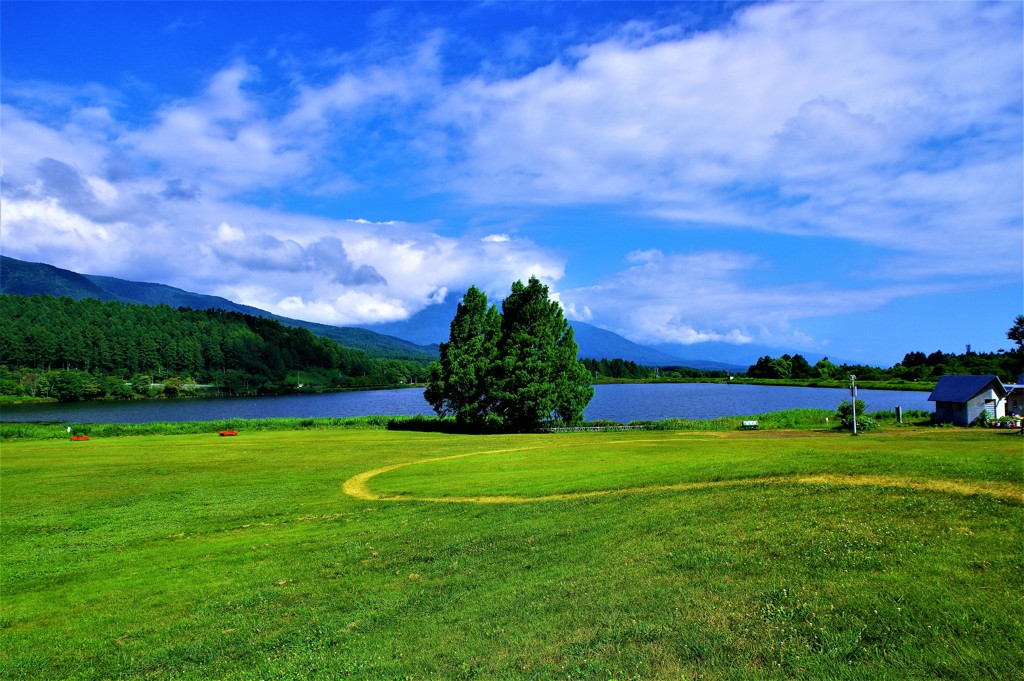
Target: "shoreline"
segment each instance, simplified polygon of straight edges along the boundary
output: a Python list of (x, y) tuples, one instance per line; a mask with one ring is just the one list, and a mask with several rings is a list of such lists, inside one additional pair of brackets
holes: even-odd
[[(729, 378), (691, 378), (669, 379), (602, 379), (593, 381), (593, 385), (618, 384), (686, 384), (695, 383), (729, 385), (760, 385), (786, 387), (821, 388), (826, 389), (846, 389), (850, 387), (849, 380), (803, 379), (755, 379), (743, 377)], [(936, 385), (936, 381), (883, 381), (857, 380), (857, 389), (931, 392)]]
[[(464, 432), (449, 419), (432, 416), (367, 415), (347, 417), (296, 417), (228, 418), (209, 420), (175, 421), (156, 421), (141, 423), (81, 423), (73, 425), (63, 421), (0, 421), (0, 441), (40, 439), (67, 439), (69, 433), (102, 437), (197, 434), (216, 434), (223, 430), (234, 430), (244, 433), (248, 432), (352, 429), (457, 433), (485, 437), (489, 435), (513, 433)], [(743, 415), (734, 415), (703, 419), (670, 418), (623, 423), (600, 420), (585, 421), (581, 426), (619, 431), (626, 427), (634, 431), (654, 430), (721, 432), (726, 431), (744, 431), (744, 421), (758, 420), (757, 431), (797, 430), (802, 431), (843, 432), (836, 421), (832, 421), (835, 411), (827, 409), (798, 408)], [(909, 411), (907, 423), (897, 424), (889, 412), (870, 412), (864, 416), (878, 417), (878, 424), (887, 428), (911, 428), (925, 426), (925, 412)], [(551, 432), (546, 427), (537, 432)]]
[(0, 408), (12, 405), (68, 404), (83, 403), (171, 401), (181, 400), (234, 398), (255, 399), (266, 397), (278, 397), (292, 395), (311, 395), (352, 392), (364, 392), (386, 390), (395, 390), (413, 388), (425, 388), (426, 384), (415, 384), (407, 384), (353, 387), (346, 387), (333, 389), (295, 390), (277, 392), (242, 394), (180, 394), (173, 397), (165, 395), (139, 396), (128, 398), (102, 397), (69, 401), (63, 402), (57, 398), (45, 397), (30, 397), (22, 399), (8, 399), (18, 396), (0, 396)]
[[(736, 377), (731, 379), (723, 378), (639, 379), (623, 379), (605, 378), (592, 381), (592, 385), (701, 384), (732, 385), (763, 385), (767, 386), (839, 389), (849, 388), (849, 382), (843, 381), (816, 379), (753, 379), (742, 377)], [(258, 394), (191, 394), (172, 397), (161, 395), (125, 399), (106, 397), (72, 401), (66, 403), (98, 403), (120, 401), (152, 401), (202, 399), (275, 397), (290, 395), (306, 395), (425, 388), (427, 384), (410, 384), (352, 387), (331, 389), (297, 390)], [(858, 389), (929, 392), (934, 390), (935, 382), (857, 381)], [(6, 399), (13, 396), (0, 396), (0, 408), (11, 405), (62, 404), (59, 399), (47, 397), (29, 397), (21, 399)]]

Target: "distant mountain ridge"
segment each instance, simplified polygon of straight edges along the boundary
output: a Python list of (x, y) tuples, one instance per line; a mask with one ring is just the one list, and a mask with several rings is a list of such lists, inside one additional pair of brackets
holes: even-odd
[[(429, 361), (437, 357), (437, 344), (447, 340), (450, 324), (462, 295), (450, 294), (443, 303), (430, 306), (404, 321), (370, 324), (359, 327), (342, 327), (288, 318), (220, 297), (195, 293), (163, 284), (130, 281), (113, 277), (78, 273), (43, 263), (28, 262), (0, 255), (0, 292), (28, 296), (37, 295), (68, 296), (75, 299), (92, 298), (138, 304), (205, 309), (220, 309), (275, 319), (288, 326), (304, 327), (316, 334), (336, 341), (346, 347), (362, 350), (373, 357)], [(705, 343), (691, 346), (668, 344), (651, 347), (634, 343), (613, 332), (580, 321), (571, 321), (581, 357), (596, 359), (621, 359), (648, 366), (685, 366), (703, 370), (744, 371), (762, 355), (780, 356), (787, 351), (759, 346), (738, 346), (722, 343)], [(807, 357), (813, 363), (818, 358)]]
[[(714, 359), (687, 358), (686, 355), (645, 346), (632, 342), (613, 332), (583, 322), (570, 320), (579, 350), (579, 357), (597, 359), (621, 359), (647, 366), (684, 366), (704, 370), (718, 370), (734, 372), (746, 371), (748, 364), (718, 361)], [(443, 303), (433, 305), (402, 321), (365, 325), (369, 329), (409, 340), (420, 344), (439, 343), (447, 340), (451, 321), (463, 296), (450, 294)]]
[(42, 263), (28, 262), (0, 255), (0, 293), (30, 296), (37, 295), (67, 296), (74, 299), (94, 298), (107, 301), (148, 305), (165, 304), (173, 308), (182, 307), (197, 309), (218, 309), (274, 319), (287, 326), (308, 328), (313, 333), (333, 340), (345, 347), (364, 351), (372, 357), (425, 361), (434, 360), (437, 355), (437, 347), (420, 345), (398, 338), (355, 327), (340, 327), (286, 318), (254, 307), (236, 303), (225, 298), (194, 293), (162, 284), (136, 282), (105, 276), (81, 274)]

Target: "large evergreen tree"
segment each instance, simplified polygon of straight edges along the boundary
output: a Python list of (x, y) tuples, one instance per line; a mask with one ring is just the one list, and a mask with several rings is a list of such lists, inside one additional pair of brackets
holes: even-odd
[(555, 412), (559, 419), (567, 423), (577, 423), (583, 421), (583, 412), (594, 395), (594, 389), (590, 381), (590, 372), (577, 358), (579, 350), (574, 338), (574, 329), (566, 324), (565, 330), (557, 343), (555, 364), (553, 368), (553, 380), (556, 395)]
[[(556, 414), (568, 422), (576, 422), (582, 418), (582, 412), (593, 393), (589, 373), (576, 359), (578, 348), (559, 304), (549, 299), (548, 290), (535, 276), (525, 285), (518, 281), (513, 284), (511, 293), (502, 303), (501, 335), (498, 345), (498, 356), (491, 384), (491, 397), (494, 402), (493, 410), (503, 425), (517, 429), (530, 428)], [(575, 382), (583, 385), (583, 392), (572, 389)]]
[(451, 326), (451, 340), (441, 346), (441, 361), (435, 367), (426, 397), (439, 415), (454, 415), (459, 423), (520, 430), (530, 428), (554, 417), (569, 423), (579, 422), (593, 394), (589, 371), (577, 358), (578, 348), (560, 305), (549, 298), (548, 289), (533, 276), (525, 286), (521, 281), (514, 282), (510, 295), (503, 301), (500, 317), (493, 306), (488, 307), (485, 295), (473, 287), (460, 305)]
[(486, 420), (490, 404), (487, 393), (487, 384), (490, 368), (494, 361), (496, 344), (500, 330), (500, 317), (495, 306), (489, 305), (486, 295), (475, 287), (471, 287), (458, 306), (456, 314), (451, 324), (449, 341), (440, 345), (440, 361), (432, 367), (430, 384), (425, 392), (425, 397), (439, 415), (453, 415), (460, 424), (480, 426)]

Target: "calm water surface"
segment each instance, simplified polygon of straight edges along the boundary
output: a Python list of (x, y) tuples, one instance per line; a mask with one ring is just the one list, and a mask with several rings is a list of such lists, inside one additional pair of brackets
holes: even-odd
[[(72, 423), (129, 423), (203, 421), (237, 418), (390, 416), (405, 415), (432, 415), (433, 411), (424, 399), (422, 388), (269, 397), (118, 401), (35, 405), (12, 405), (0, 407), (0, 421), (56, 421)], [(756, 414), (795, 408), (815, 408), (834, 409), (850, 395), (846, 389), (714, 384), (628, 384), (595, 386), (595, 396), (584, 413), (587, 420), (606, 419), (626, 423), (633, 420), (677, 418), (696, 419)], [(933, 404), (927, 401), (928, 392), (859, 390), (858, 398), (864, 400), (868, 411), (890, 410), (896, 407), (933, 411)]]

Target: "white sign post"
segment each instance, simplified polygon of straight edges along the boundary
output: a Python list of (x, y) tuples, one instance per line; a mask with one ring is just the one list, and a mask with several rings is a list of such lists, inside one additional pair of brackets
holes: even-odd
[(856, 376), (851, 374), (850, 377), (851, 383), (850, 390), (852, 406), (853, 426), (853, 435), (857, 435), (856, 404), (857, 388), (856, 390), (855, 382)]

